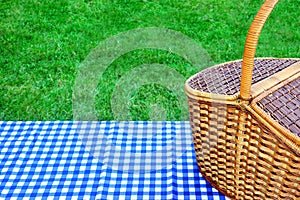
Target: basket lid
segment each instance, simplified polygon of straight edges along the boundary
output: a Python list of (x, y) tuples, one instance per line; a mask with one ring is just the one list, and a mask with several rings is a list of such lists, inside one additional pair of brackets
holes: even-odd
[[(270, 88), (269, 90), (265, 91), (254, 100), (258, 107), (279, 124), (283, 127), (288, 130), (296, 136), (300, 138), (300, 72), (298, 72), (291, 77)], [(297, 66), (299, 71), (300, 71), (300, 62)]]
[[(210, 67), (201, 71), (193, 76), (187, 80), (186, 85), (189, 89), (196, 91), (215, 94), (224, 95), (234, 95), (240, 92), (240, 82), (242, 63), (241, 59), (236, 61), (229, 62)], [(256, 58), (254, 62), (255, 63), (252, 84), (254, 84), (269, 77), (276, 73), (281, 71), (297, 62), (300, 62), (300, 59), (293, 59), (263, 58)]]

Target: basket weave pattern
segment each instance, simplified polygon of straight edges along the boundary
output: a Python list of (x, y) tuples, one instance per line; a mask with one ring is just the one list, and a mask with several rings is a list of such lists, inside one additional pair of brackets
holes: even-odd
[(244, 50), (243, 60), (229, 62), (205, 69), (187, 80), (185, 87), (188, 98), (190, 120), (197, 162), (200, 172), (212, 185), (227, 196), (233, 199), (295, 199), (300, 199), (300, 63), (300, 59), (284, 58), (254, 58), (259, 36), (263, 26), (278, 0), (266, 0), (253, 21), (248, 33)]
[(300, 157), (292, 152), (275, 137), (272, 132), (246, 111), (235, 106), (223, 104), (208, 103), (200, 100), (189, 99), (189, 107), (191, 126), (192, 130), (197, 161), (200, 171), (211, 184), (228, 196), (235, 199), (300, 199)]
[[(232, 95), (240, 91), (240, 80), (242, 68), (242, 61), (240, 60), (231, 62), (230, 62), (206, 69), (192, 77), (192, 78), (189, 82), (189, 86), (194, 89), (199, 91), (224, 95)], [(278, 59), (271, 58), (267, 59), (254, 59), (254, 67), (252, 85), (282, 70), (299, 61), (299, 59)]]
[(257, 104), (261, 108), (267, 113), (281, 125), (296, 135), (300, 138), (300, 81), (300, 77), (290, 82), (271, 94), (260, 100)]

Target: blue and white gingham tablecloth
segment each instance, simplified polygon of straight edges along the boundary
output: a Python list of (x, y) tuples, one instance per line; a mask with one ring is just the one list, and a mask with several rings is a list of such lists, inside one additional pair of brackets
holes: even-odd
[(225, 199), (225, 197), (214, 189), (203, 179), (197, 167), (190, 130), (189, 122), (75, 122), (68, 121), (24, 122), (2, 122), (0, 124), (0, 199), (44, 199), (158, 199)]

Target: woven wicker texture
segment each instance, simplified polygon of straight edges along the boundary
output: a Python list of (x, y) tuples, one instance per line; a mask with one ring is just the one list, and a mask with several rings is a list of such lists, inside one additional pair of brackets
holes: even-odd
[(257, 102), (257, 105), (265, 111), (269, 115), (281, 125), (300, 138), (300, 81), (300, 77), (296, 79), (285, 85), (279, 89)]
[(292, 152), (275, 137), (269, 129), (264, 126), (249, 113), (240, 107), (218, 103), (207, 103), (209, 102), (189, 98), (189, 107), (191, 127), (192, 127), (197, 162), (200, 170), (204, 177), (214, 186), (226, 195), (234, 199), (300, 199), (300, 157)]
[(282, 127), (286, 128), (298, 136), (300, 132), (300, 112), (299, 108), (300, 102), (300, 79), (294, 80), (299, 70), (300, 59), (274, 59), (269, 58), (255, 59), (255, 53), (261, 31), (268, 17), (279, 0), (265, 0), (254, 19), (248, 32), (244, 50), (243, 61), (235, 61), (222, 64), (207, 69), (191, 77), (186, 83), (186, 92), (188, 96), (190, 119), (197, 161), (199, 168), (204, 177), (216, 188), (232, 199), (300, 199), (300, 138), (295, 136)]
[[(202, 71), (193, 77), (188, 83), (190, 87), (196, 90), (204, 92), (211, 93), (226, 95), (232, 95), (240, 91), (240, 80), (241, 74), (242, 60), (233, 62), (222, 64)], [(299, 59), (269, 59), (255, 59), (255, 63), (252, 82), (253, 84), (258, 82), (282, 70), (295, 63), (300, 61)]]

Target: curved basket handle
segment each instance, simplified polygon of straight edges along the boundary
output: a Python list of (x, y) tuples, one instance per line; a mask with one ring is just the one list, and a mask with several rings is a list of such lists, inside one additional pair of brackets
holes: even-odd
[(248, 32), (247, 36), (244, 50), (244, 54), (242, 64), (242, 71), (241, 80), (240, 91), (240, 95), (243, 100), (250, 100), (250, 94), (252, 79), (254, 64), (254, 59), (257, 46), (259, 37), (262, 29), (264, 25), (270, 14), (279, 0), (266, 0), (258, 12), (253, 21)]

